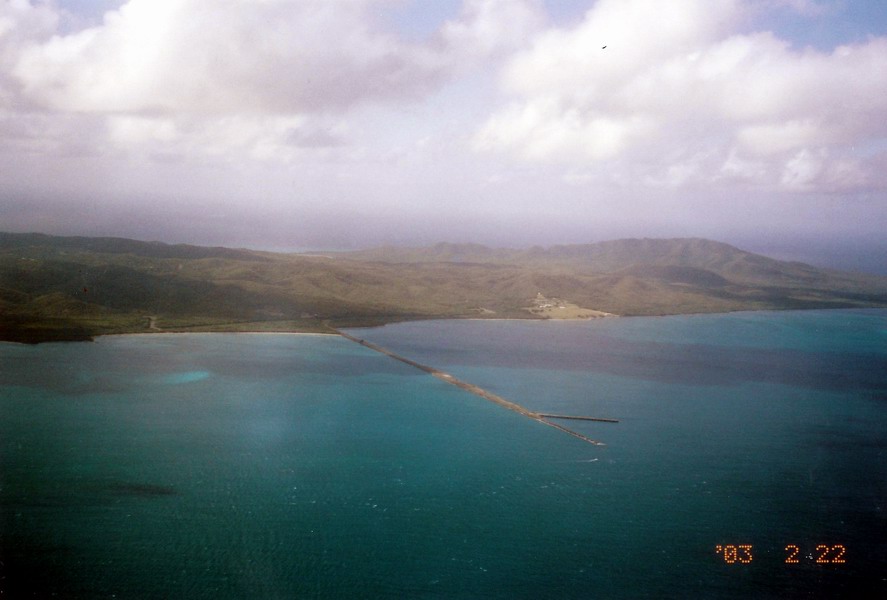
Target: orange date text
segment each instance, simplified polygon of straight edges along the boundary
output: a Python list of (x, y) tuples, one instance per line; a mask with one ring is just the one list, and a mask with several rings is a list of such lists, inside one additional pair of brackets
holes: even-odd
[[(797, 544), (787, 544), (784, 548), (784, 564), (798, 564), (802, 562), (812, 562), (816, 564), (827, 565), (846, 564), (847, 548), (842, 544), (818, 544), (806, 549)], [(754, 561), (753, 544), (720, 544), (715, 546), (715, 552), (725, 564), (749, 564)]]

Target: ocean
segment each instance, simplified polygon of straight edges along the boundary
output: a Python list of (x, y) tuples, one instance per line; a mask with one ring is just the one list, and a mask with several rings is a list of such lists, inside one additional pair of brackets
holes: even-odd
[(0, 589), (5, 597), (138, 598), (798, 598), (886, 597), (887, 584), (887, 310), (839, 310), (606, 319), (579, 322), (427, 321), (348, 331), (418, 362), (430, 365), (538, 412), (618, 419), (618, 423), (557, 420), (560, 424), (606, 445), (597, 447), (488, 401), (338, 336), (207, 334), (114, 336), (87, 343), (0, 346)]

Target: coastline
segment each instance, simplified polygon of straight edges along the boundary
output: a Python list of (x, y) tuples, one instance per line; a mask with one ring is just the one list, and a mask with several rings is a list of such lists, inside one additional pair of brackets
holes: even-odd
[(266, 335), (341, 335), (340, 329), (367, 329), (410, 321), (416, 322), (446, 320), (479, 321), (571, 323), (628, 318), (657, 318), (673, 316), (696, 316), (743, 313), (834, 311), (851, 310), (856, 311), (883, 310), (887, 307), (778, 308), (742, 309), (719, 311), (704, 311), (652, 314), (627, 315), (613, 314), (608, 316), (573, 318), (507, 317), (494, 317), (428, 316), (424, 318), (402, 319), (394, 319), (363, 324), (354, 323), (334, 326), (325, 321), (303, 331), (288, 331), (237, 329), (226, 329), (224, 325), (217, 327), (210, 325), (198, 326), (193, 329), (162, 329), (156, 327), (139, 331), (126, 331), (92, 332), (88, 330), (71, 328), (51, 328), (45, 329), (27, 328), (18, 330), (14, 328), (6, 329), (0, 328), (0, 342), (33, 345), (54, 342), (79, 342), (94, 341), (100, 337), (116, 335), (216, 334), (231, 333), (244, 333)]
[[(477, 321), (513, 321), (536, 322), (580, 322), (600, 320), (614, 318), (622, 318), (626, 315), (620, 315), (611, 313), (606, 316), (582, 317), (531, 317), (527, 318), (507, 317), (498, 318), (494, 317), (474, 317), (450, 319), (424, 319), (427, 320), (454, 320)], [(657, 315), (639, 315), (642, 316), (659, 316)]]
[(322, 332), (318, 331), (258, 331), (238, 330), (226, 331), (222, 330), (214, 331), (190, 331), (186, 330), (176, 331), (150, 330), (141, 332), (136, 331), (113, 332), (76, 335), (60, 335), (56, 332), (41, 332), (25, 336), (11, 337), (0, 336), (0, 343), (35, 345), (50, 343), (63, 343), (94, 342), (101, 338), (120, 336), (158, 336), (181, 335), (210, 335), (233, 334), (270, 335), (330, 336), (338, 335), (337, 331)]
[(275, 335), (318, 336), (332, 336), (339, 335), (335, 332), (291, 332), (251, 331), (150, 331), (145, 333), (133, 332), (115, 333), (101, 334), (94, 336), (94, 339), (121, 336), (145, 337), (149, 336), (154, 337), (176, 335), (227, 335), (232, 334), (239, 335), (243, 334), (252, 335), (266, 335), (270, 336)]

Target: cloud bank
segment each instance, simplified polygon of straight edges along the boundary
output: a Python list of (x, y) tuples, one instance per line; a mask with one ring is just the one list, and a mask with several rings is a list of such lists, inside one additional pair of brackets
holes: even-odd
[(444, 65), (439, 57), (420, 46), (404, 44), (392, 36), (368, 30), (370, 1), (303, 0), (299, 2), (226, 0), (210, 3), (194, 0), (132, 0), (116, 11), (106, 14), (102, 25), (23, 47), (12, 74), (21, 82), (25, 95), (53, 110), (68, 111), (160, 114), (193, 113), (284, 113), (339, 111), (367, 100), (381, 100), (422, 94), (441, 79)]
[(421, 1), (404, 0), (127, 0), (100, 18), (77, 18), (77, 5), (63, 0), (11, 0), (0, 4), (0, 194), (15, 209), (16, 227), (27, 228), (28, 205), (49, 219), (44, 197), (78, 210), (84, 197), (97, 207), (91, 212), (141, 210), (146, 197), (174, 198), (177, 227), (190, 205), (195, 215), (211, 206), (256, 228), (266, 213), (269, 228), (298, 232), (304, 223), (334, 223), (346, 238), (348, 218), (360, 216), (353, 230), (373, 222), (383, 240), (409, 238), (408, 227), (448, 239), (447, 228), (415, 223), (445, 216), (477, 233), (505, 223), (518, 232), (546, 222), (548, 232), (600, 232), (655, 234), (717, 235), (712, 231), (760, 231), (769, 227), (873, 231), (887, 220), (887, 40), (883, 29), (841, 43), (809, 45), (793, 39), (785, 23), (825, 25), (840, 16), (843, 4), (826, 0), (590, 0), (570, 17), (554, 18), (567, 5), (539, 0), (465, 0), (420, 33)]
[(506, 152), (525, 160), (560, 162), (594, 169), (600, 162), (617, 177), (640, 179), (653, 186), (744, 182), (789, 190), (854, 190), (870, 187), (884, 188), (883, 155), (871, 159), (887, 136), (887, 99), (887, 38), (875, 38), (863, 44), (841, 46), (828, 53), (793, 46), (770, 32), (734, 33), (747, 13), (735, 0), (675, 0), (666, 6), (646, 0), (600, 0), (576, 28), (546, 32), (536, 38), (531, 47), (516, 54), (504, 70), (502, 86), (515, 100), (494, 112), (473, 140), (476, 150)]

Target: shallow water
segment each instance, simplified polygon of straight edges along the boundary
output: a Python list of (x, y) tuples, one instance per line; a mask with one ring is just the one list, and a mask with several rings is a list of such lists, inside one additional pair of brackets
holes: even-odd
[[(618, 418), (620, 424), (563, 422), (608, 446), (593, 447), (344, 339), (312, 336), (204, 335), (113, 337), (92, 344), (0, 345), (0, 491), (4, 589), (12, 594), (35, 590), (70, 597), (366, 597), (517, 598), (840, 597), (854, 585), (876, 596), (884, 593), (887, 474), (887, 311), (830, 311), (605, 320), (577, 323), (455, 321), (407, 323), (360, 331), (357, 335), (539, 411)], [(724, 561), (726, 546), (751, 545), (752, 562)], [(798, 564), (786, 564), (789, 543), (799, 546)]]

